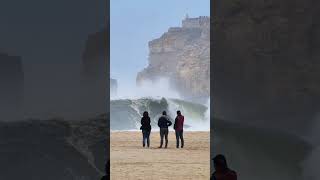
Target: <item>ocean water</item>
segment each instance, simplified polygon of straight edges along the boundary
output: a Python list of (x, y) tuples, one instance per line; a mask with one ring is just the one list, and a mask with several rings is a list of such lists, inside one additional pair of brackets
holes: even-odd
[[(195, 103), (179, 99), (169, 98), (163, 98), (145, 97), (143, 98), (121, 99), (115, 99), (111, 100), (110, 105), (110, 127), (111, 131), (134, 131), (140, 129), (140, 122), (142, 115), (144, 111), (148, 111), (151, 119), (151, 123), (153, 131), (159, 130), (157, 126), (157, 122), (163, 111), (166, 111), (170, 120), (173, 122), (176, 115), (176, 111), (180, 110), (185, 117), (185, 131), (210, 131), (210, 110), (209, 105)], [(172, 126), (170, 129), (172, 130)]]

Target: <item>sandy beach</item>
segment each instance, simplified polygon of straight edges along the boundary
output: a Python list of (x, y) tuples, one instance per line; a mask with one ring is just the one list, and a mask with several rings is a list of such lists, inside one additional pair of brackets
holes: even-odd
[(142, 135), (141, 130), (137, 132), (111, 132), (111, 150), (110, 154), (111, 158), (111, 180), (118, 180), (124, 179), (135, 180), (176, 180), (185, 179), (208, 180), (210, 177), (210, 136), (209, 132), (184, 132), (185, 146), (182, 150), (175, 147), (175, 135), (173, 131), (169, 131), (169, 141), (167, 149), (158, 149), (160, 141), (159, 132), (152, 132), (150, 136), (151, 140), (151, 148), (142, 148)]

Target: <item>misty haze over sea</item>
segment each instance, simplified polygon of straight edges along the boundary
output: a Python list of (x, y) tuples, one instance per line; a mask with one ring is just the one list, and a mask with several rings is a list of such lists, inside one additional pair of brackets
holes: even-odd
[(185, 117), (185, 130), (190, 131), (209, 131), (210, 127), (210, 105), (209, 101), (205, 104), (201, 104), (185, 100), (179, 96), (179, 93), (170, 89), (167, 79), (161, 79), (154, 83), (148, 82), (143, 85), (130, 89), (126, 92), (117, 92), (117, 95), (113, 97), (111, 95), (110, 110), (111, 130), (139, 130), (141, 117), (144, 111), (148, 111), (151, 117), (152, 125), (154, 130), (158, 129), (157, 124), (158, 119), (161, 115), (162, 111), (166, 110), (171, 121), (174, 122), (177, 110), (181, 111)]

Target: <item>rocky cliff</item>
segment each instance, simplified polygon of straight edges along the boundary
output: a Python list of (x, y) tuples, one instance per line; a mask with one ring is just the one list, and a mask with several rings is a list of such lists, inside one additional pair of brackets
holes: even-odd
[(146, 80), (155, 81), (160, 78), (168, 78), (172, 87), (178, 91), (184, 98), (191, 98), (208, 97), (210, 93), (210, 24), (210, 17), (205, 17), (191, 18), (187, 17), (182, 22), (182, 27), (172, 27), (158, 39), (155, 39), (149, 42), (149, 66), (137, 74), (137, 84), (140, 85)]
[(262, 0), (226, 0), (217, 2), (214, 7), (213, 33), (214, 49), (212, 65), (214, 76), (212, 80), (213, 86), (214, 107), (215, 115), (224, 119), (237, 120), (261, 126), (270, 127), (292, 132), (302, 132), (312, 125), (312, 121), (319, 109), (320, 91), (320, 65), (319, 61), (320, 55), (320, 21), (316, 19), (320, 13), (317, 9), (320, 5), (319, 1), (305, 0), (297, 0), (293, 1), (285, 0), (272, 0), (268, 1)]
[(24, 88), (24, 74), (22, 60), (21, 56), (15, 56), (9, 55), (5, 53), (0, 53), (0, 82), (1, 86), (0, 91), (0, 102), (1, 110), (0, 108), (1, 120), (10, 119), (18, 117), (18, 114), (22, 112), (22, 108)]
[(24, 178), (37, 180), (46, 179), (51, 180), (58, 179), (62, 180), (79, 179), (85, 180), (98, 179), (104, 174), (105, 163), (108, 157), (109, 147), (108, 137), (109, 131), (108, 122), (105, 115), (88, 120), (78, 121), (73, 121), (60, 119), (44, 120), (30, 120), (15, 122), (0, 122), (0, 137), (1, 143), (0, 160), (1, 158), (0, 167), (3, 173), (0, 173), (0, 179), (24, 179)]
[(102, 79), (106, 80), (107, 78), (109, 68), (107, 66), (109, 65), (108, 61), (109, 55), (108, 56), (109, 49), (108, 44), (109, 46), (109, 38), (108, 33), (109, 35), (109, 30), (107, 29), (103, 29), (100, 31), (95, 33), (89, 34), (85, 44), (85, 48), (82, 54), (82, 64), (83, 76), (85, 76), (85, 78), (90, 78), (90, 81), (95, 81), (100, 80), (103, 76), (104, 78)]
[(83, 93), (82, 97), (82, 103), (85, 107), (85, 110), (91, 112), (91, 116), (105, 112), (109, 107), (109, 103), (105, 103), (108, 101), (109, 97), (110, 90), (108, 86), (109, 68), (110, 67), (109, 60), (109, 28), (104, 28), (97, 32), (89, 34), (87, 39), (85, 43), (84, 51), (82, 53), (82, 82), (81, 93)]

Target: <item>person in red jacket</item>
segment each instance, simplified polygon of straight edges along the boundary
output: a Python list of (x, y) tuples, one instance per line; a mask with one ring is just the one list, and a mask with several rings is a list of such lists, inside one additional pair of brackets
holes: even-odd
[(220, 154), (213, 158), (213, 160), (215, 171), (212, 175), (210, 179), (211, 180), (237, 180), (237, 176), (236, 172), (228, 168), (227, 162), (225, 156), (224, 156)]
[(175, 119), (174, 127), (176, 135), (176, 148), (179, 148), (179, 141), (181, 138), (181, 148), (185, 147), (184, 146), (183, 130), (184, 122), (184, 117), (179, 110), (178, 112), (177, 110), (177, 117)]

